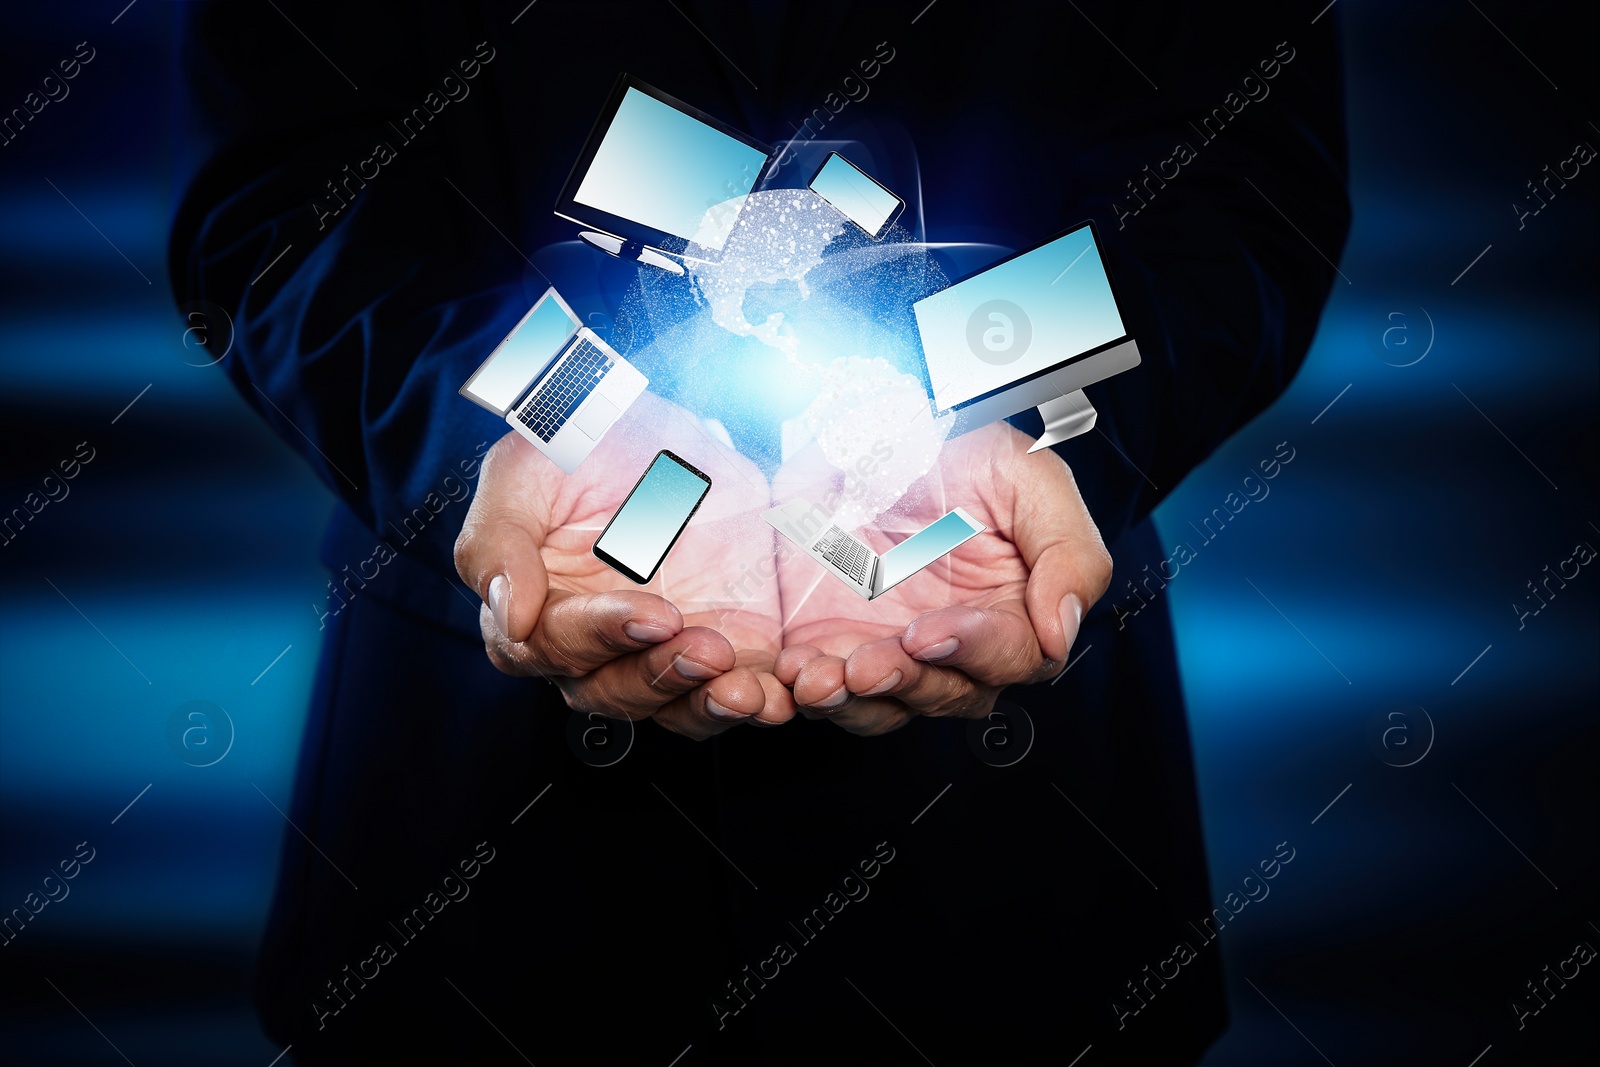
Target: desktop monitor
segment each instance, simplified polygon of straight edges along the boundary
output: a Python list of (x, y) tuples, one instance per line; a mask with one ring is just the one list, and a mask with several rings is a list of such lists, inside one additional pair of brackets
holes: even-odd
[(1093, 410), (1080, 393), (1085, 386), (1137, 365), (1139, 360), (1101, 256), (1094, 225), (1088, 222), (1034, 249), (1016, 254), (914, 304), (935, 415), (955, 415), (957, 434), (1039, 405), (1047, 431), (1036, 448), (1057, 442), (1093, 426)]
[(555, 214), (626, 242), (681, 256), (687, 252), (699, 258), (716, 258), (728, 238), (748, 193), (764, 175), (773, 150), (716, 119), (627, 74), (620, 75), (568, 179), (555, 208)]

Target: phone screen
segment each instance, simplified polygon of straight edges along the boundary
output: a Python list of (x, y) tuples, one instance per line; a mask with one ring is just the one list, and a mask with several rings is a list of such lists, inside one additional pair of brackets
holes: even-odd
[(901, 200), (837, 153), (832, 153), (809, 185), (811, 189), (861, 228), (874, 240), (879, 239), (904, 206)]
[(711, 487), (710, 478), (669, 451), (663, 449), (657, 455), (621, 507), (610, 520), (594, 547), (594, 555), (636, 583), (643, 584), (651, 580)]
[(881, 555), (879, 565), (881, 577), (876, 591), (883, 592), (926, 567), (987, 528), (974, 520), (957, 508)]

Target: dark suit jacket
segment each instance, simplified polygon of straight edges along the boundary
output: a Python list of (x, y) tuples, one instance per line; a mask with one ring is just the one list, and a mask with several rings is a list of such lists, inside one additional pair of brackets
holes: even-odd
[[(170, 254), (176, 295), (225, 307), (238, 329), (230, 369), (244, 396), (341, 498), (324, 553), (336, 581), (360, 572), (381, 538), (401, 556), (349, 590), (330, 614), (291, 816), (316, 847), (291, 834), (262, 954), (259, 999), (267, 1031), (304, 1062), (635, 1062), (732, 1063), (1066, 1063), (1092, 1043), (1095, 1062), (1192, 1062), (1226, 1024), (1217, 946), (1194, 928), (1210, 911), (1190, 748), (1165, 608), (1119, 622), (1107, 609), (1128, 578), (1164, 556), (1148, 517), (1165, 492), (1282, 391), (1306, 352), (1348, 225), (1336, 19), (1311, 27), (1271, 5), (1197, 10), (1101, 5), (849, 4), (559, 3), (351, 8), (285, 2), (273, 9), (209, 4), (190, 15), (185, 48), (196, 102), (218, 139), (176, 216)], [(1095, 217), (1144, 365), (1091, 389), (1101, 430), (1060, 446), (1115, 556), (1119, 576), (1077, 640), (1094, 651), (1057, 684), (1008, 690), (1036, 734), (1022, 761), (1000, 768), (975, 756), (966, 722), (927, 720), (871, 741), (810, 721), (692, 744), (645, 723), (612, 767), (580, 761), (582, 731), (548, 682), (501, 677), (484, 661), (472, 594), (455, 581), (449, 552), (467, 506), (443, 480), (470, 485), (473, 458), (506, 427), (455, 395), (459, 385), (543, 287), (523, 258), (573, 235), (549, 211), (617, 69), (624, 69), (772, 144), (826, 123), (826, 137), (893, 127), (915, 148), (926, 238), (1026, 247)], [(1158, 979), (1181, 940), (1196, 953), (1171, 980)]]

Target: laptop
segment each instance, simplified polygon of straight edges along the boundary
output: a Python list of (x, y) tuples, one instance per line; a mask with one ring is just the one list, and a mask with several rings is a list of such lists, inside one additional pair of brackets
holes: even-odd
[(862, 597), (871, 601), (988, 528), (958, 507), (881, 555), (833, 523), (827, 512), (803, 498), (797, 498), (763, 513), (763, 518), (785, 537), (794, 542)]
[(568, 474), (574, 473), (607, 431), (648, 386), (648, 379), (588, 328), (582, 327), (579, 319), (552, 286), (544, 294), (460, 389), (461, 395), (499, 416)]
[(1037, 406), (1046, 430), (1029, 451), (1049, 447), (1094, 427), (1095, 411), (1082, 390), (1087, 386), (1137, 366), (1141, 361), (1102, 258), (1095, 226), (1087, 222), (1035, 248), (1016, 254), (914, 304), (935, 416), (954, 415), (953, 434), (961, 434)]

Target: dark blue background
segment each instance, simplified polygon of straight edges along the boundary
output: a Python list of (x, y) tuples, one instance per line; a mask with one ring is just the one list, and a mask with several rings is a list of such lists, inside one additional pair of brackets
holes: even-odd
[[(1341, 2), (1326, 14), (1345, 30), (1354, 224), (1331, 301), (1305, 368), (1282, 399), (1179, 485), (1156, 514), (1165, 545), (1189, 540), (1199, 554), (1164, 590), (1175, 612), (1214, 890), (1219, 899), (1285, 839), (1297, 850), (1267, 899), (1249, 906), (1223, 937), (1234, 1023), (1207, 1063), (1440, 1062), (1489, 1064), (1592, 1055), (1599, 979), (1584, 973), (1519, 1033), (1509, 1003), (1580, 939), (1600, 946), (1594, 894), (1600, 576), (1589, 566), (1521, 629), (1510, 605), (1582, 540), (1598, 546), (1596, 165), (1590, 165), (1519, 231), (1510, 203), (1581, 140), (1597, 146), (1593, 56), (1582, 60), (1576, 16), (1496, 2), (1387, 10)], [(0, 51), (0, 107), (9, 110), (85, 38), (98, 55), (0, 156), (0, 366), (6, 433), (0, 508), (9, 512), (85, 439), (96, 457), (0, 554), (0, 911), (10, 911), (85, 839), (97, 857), (0, 955), (0, 1059), (32, 1063), (120, 1063), (197, 1063), (267, 1064), (279, 1051), (261, 1036), (247, 999), (248, 972), (275, 872), (298, 737), (315, 657), (324, 581), (314, 550), (332, 498), (244, 406), (217, 368), (195, 368), (165, 281), (166, 227), (202, 150), (184, 117), (170, 5), (109, 0), (11, 15)], [(167, 719), (189, 699), (221, 704), (238, 730), (232, 751), (212, 768), (186, 766), (167, 744)], [(1406, 705), (1428, 710), (1437, 740), (1415, 767), (1387, 767), (1367, 741), (1371, 721)], [(1211, 544), (1191, 532), (1283, 440), (1296, 458)], [(1321, 1), (1285, 9), (1285, 25), (1309, 24)]]

